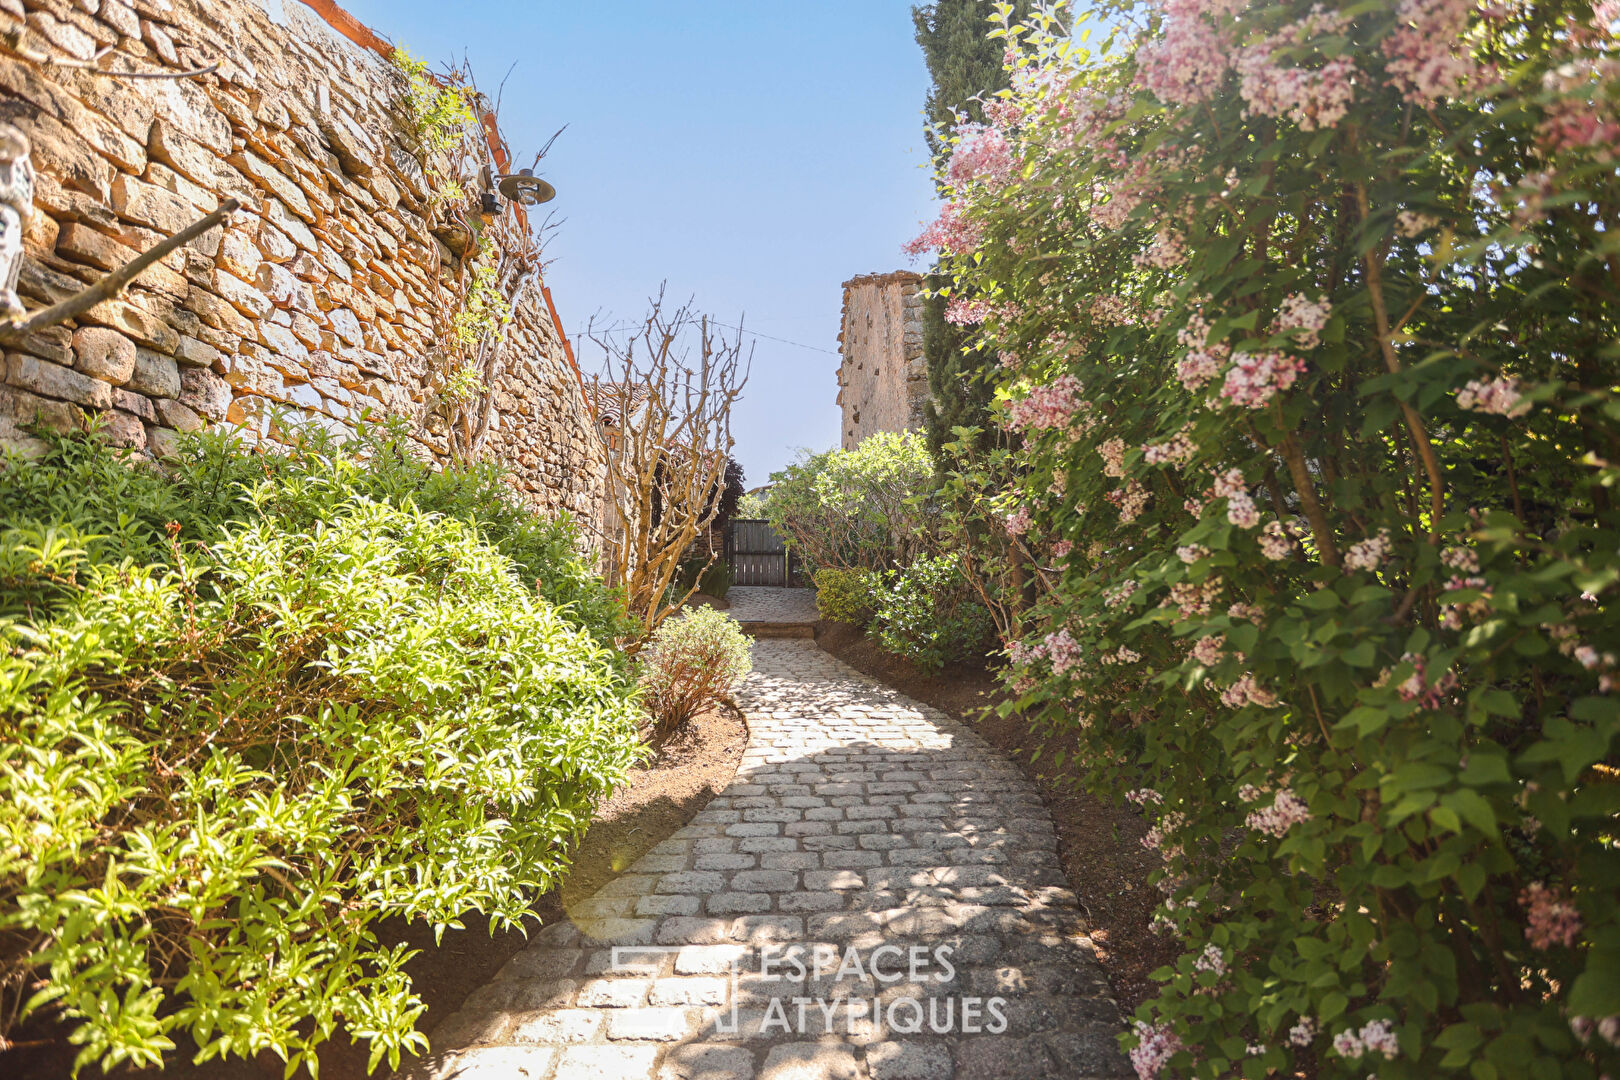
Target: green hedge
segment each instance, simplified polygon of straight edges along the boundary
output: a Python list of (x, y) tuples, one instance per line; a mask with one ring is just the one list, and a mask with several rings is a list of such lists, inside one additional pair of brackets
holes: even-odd
[[(939, 246), (952, 281), (949, 315), (1001, 360), (991, 378), (1015, 452), (973, 459), (1003, 485), (979, 519), (973, 564), (1019, 620), (1008, 644), (1015, 706), (1066, 743), (1054, 763), (1092, 791), (1141, 804), (1160, 855), (1158, 926), (1180, 946), (1127, 1038), (1139, 1076), (1512, 1079), (1620, 1076), (1620, 613), (1620, 288), (1620, 184), (1613, 155), (1620, 124), (1620, 52), (1608, 20), (1580, 1), (1497, 7), (1381, 0), (1340, 7), (1299, 3), (1105, 5), (1106, 26), (1081, 14), (1004, 30), (1011, 89), (986, 106), (990, 127), (962, 126), (939, 173), (950, 205), (918, 246)], [(971, 507), (982, 474), (950, 498)]]
[[(635, 695), (621, 660), (529, 585), (530, 577), (462, 520), (373, 499), (332, 475), (242, 456), (220, 457), (221, 476), (267, 471), (202, 544), (169, 539), (162, 518), (202, 533), (210, 510), (182, 513), (205, 472), (195, 461), (176, 480), (126, 470), (127, 488), (91, 453), (72, 466), (87, 481), (75, 523), (6, 531), (0, 553), (14, 615), (0, 626), (0, 972), (39, 981), (27, 1007), (61, 1009), (81, 1047), (79, 1062), (155, 1064), (183, 1031), (210, 1057), (272, 1050), (296, 1064), (338, 1031), (369, 1040), (374, 1061), (425, 1047), (414, 1026), (423, 1008), (401, 967), (408, 954), (375, 942), (371, 927), (389, 915), (450, 927), (470, 911), (498, 926), (521, 921), (537, 893), (556, 885), (571, 842), (639, 754)], [(7, 465), (4, 482), (45, 510), (54, 458), (41, 465)], [(145, 508), (99, 540), (81, 536), (98, 513), (111, 525), (119, 501)], [(65, 546), (32, 542), (52, 532), (81, 539)]]

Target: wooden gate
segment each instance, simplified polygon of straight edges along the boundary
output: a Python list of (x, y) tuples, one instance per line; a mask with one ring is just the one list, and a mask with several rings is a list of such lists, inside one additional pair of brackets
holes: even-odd
[(766, 521), (761, 519), (733, 519), (728, 526), (725, 539), (725, 556), (733, 572), (733, 584), (746, 586), (787, 586), (788, 582), (788, 554), (785, 544)]

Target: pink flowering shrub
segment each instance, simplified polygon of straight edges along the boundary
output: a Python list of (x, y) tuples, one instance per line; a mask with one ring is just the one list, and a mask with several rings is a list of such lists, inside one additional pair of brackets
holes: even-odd
[(986, 129), (966, 129), (940, 168), (953, 240), (939, 246), (950, 295), (995, 298), (969, 334), (974, 348), (1018, 358), (990, 373), (1010, 444), (990, 455), (959, 442), (942, 463), (945, 532), (997, 616), (1015, 708), (1040, 732), (1079, 742), (1065, 759), (1078, 784), (1140, 805), (1162, 864), (1158, 921), (1183, 947), (1124, 1039), (1139, 1077), (1315, 1076), (1327, 1080), (1620, 1076), (1620, 700), (1620, 248), (1620, 50), (1610, 31), (1620, 6), (1567, 0), (1521, 5), (1418, 0), (1252, 5), (1236, 0), (1151, 0), (1141, 6), (1104, 2), (1098, 19), (1068, 10), (1002, 29), (1011, 77)]

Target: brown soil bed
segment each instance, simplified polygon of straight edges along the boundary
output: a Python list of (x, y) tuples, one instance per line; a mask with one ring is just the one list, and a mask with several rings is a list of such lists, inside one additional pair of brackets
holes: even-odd
[[(737, 710), (725, 708), (701, 715), (642, 768), (632, 770), (629, 782), (601, 807), (575, 853), (562, 889), (541, 897), (533, 909), (537, 919), (530, 929), (564, 919), (567, 906), (588, 896), (682, 826), (732, 781), (747, 741), (747, 727)], [(428, 1009), (419, 1026), (431, 1034), (434, 1025), (454, 1012), (474, 989), (493, 978), (509, 958), (528, 944), (525, 936), (517, 930), (489, 933), (487, 922), (470, 919), (465, 930), (448, 930), (436, 947), (429, 927), (388, 921), (376, 929), (382, 942), (404, 942), (421, 952), (405, 966)], [(48, 1039), (51, 1045), (0, 1052), (0, 1077), (22, 1080), (66, 1080), (76, 1048), (66, 1045), (66, 1030), (37, 1023), (14, 1035), (19, 1042)], [(250, 1063), (238, 1059), (199, 1066), (189, 1065), (190, 1047), (183, 1042), (161, 1074), (167, 1080), (280, 1080), (282, 1063), (269, 1055)], [(321, 1080), (358, 1080), (366, 1076), (366, 1044), (351, 1044), (340, 1035), (319, 1048)], [(99, 1075), (99, 1069), (86, 1069), (81, 1076)], [(374, 1076), (388, 1074), (385, 1062)], [(133, 1075), (122, 1068), (113, 1075)]]
[(1174, 959), (1175, 946), (1148, 929), (1160, 896), (1147, 880), (1160, 860), (1139, 844), (1148, 824), (1130, 807), (1117, 808), (1087, 794), (1048, 772), (1044, 764), (1063, 742), (1048, 742), (1039, 762), (1030, 761), (1038, 741), (1020, 716), (999, 717), (988, 710), (1006, 696), (995, 678), (983, 665), (957, 664), (933, 674), (882, 651), (857, 628), (845, 623), (823, 621), (816, 624), (816, 643), (842, 661), (967, 724), (1014, 761), (1039, 788), (1052, 813), (1058, 837), (1060, 862), (1088, 917), (1092, 935), (1122, 1007), (1128, 1012), (1157, 992), (1149, 973)]

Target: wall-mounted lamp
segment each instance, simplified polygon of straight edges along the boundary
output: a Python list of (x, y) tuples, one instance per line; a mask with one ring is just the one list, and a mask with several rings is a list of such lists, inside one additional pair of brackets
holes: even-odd
[(556, 194), (554, 187), (544, 180), (534, 176), (532, 169), (525, 168), (514, 174), (503, 175), (496, 178), (499, 193), (509, 200), (524, 206), (531, 206), (547, 202), (554, 198)]

